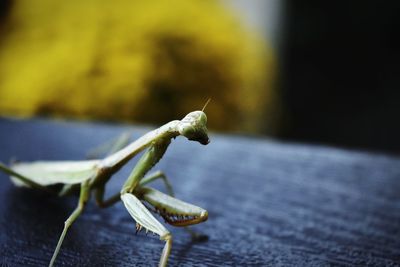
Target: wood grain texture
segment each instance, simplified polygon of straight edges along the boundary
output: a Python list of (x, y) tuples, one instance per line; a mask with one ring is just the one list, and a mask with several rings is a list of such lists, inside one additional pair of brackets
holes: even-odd
[[(209, 236), (209, 241), (200, 243), (192, 243), (186, 233), (180, 229), (167, 226), (174, 233), (174, 242), (169, 266), (400, 266), (400, 159), (382, 155), (378, 155), (314, 146), (281, 143), (269, 140), (244, 138), (211, 134), (211, 142), (207, 147), (179, 138), (175, 140), (156, 169), (162, 169), (171, 178), (177, 197), (207, 209), (210, 220), (193, 228)], [(76, 204), (77, 198), (57, 198), (41, 192), (14, 187), (6, 175), (0, 173), (0, 266), (46, 266), (50, 259), (65, 220)], [(156, 236), (142, 234), (134, 235), (135, 224), (121, 203), (107, 209), (99, 209), (91, 202), (83, 214), (72, 227), (62, 247), (56, 266), (156, 266), (163, 246)], [(0, 119), (0, 160), (7, 163), (12, 157), (22, 160), (70, 160), (83, 159), (87, 150), (118, 135), (122, 130), (133, 129), (126, 126), (54, 122), (41, 120), (19, 121)], [(107, 194), (118, 192), (134, 161), (111, 180)], [(150, 129), (134, 128), (135, 138)], [(155, 187), (162, 189), (162, 185), (157, 182)]]

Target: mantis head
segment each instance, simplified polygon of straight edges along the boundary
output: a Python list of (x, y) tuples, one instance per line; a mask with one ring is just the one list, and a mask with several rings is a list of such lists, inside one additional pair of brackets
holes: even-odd
[(206, 126), (207, 120), (207, 115), (202, 111), (195, 111), (186, 115), (179, 123), (177, 127), (180, 134), (193, 141), (197, 141), (203, 145), (207, 145), (210, 141), (209, 142), (208, 131)]

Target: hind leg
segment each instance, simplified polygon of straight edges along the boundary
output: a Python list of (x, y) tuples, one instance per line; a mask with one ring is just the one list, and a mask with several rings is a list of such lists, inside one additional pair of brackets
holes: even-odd
[(87, 181), (83, 183), (82, 182), (79, 201), (77, 206), (73, 212), (64, 223), (64, 228), (60, 237), (58, 241), (57, 245), (50, 262), (49, 267), (53, 266), (59, 252), (64, 239), (67, 232), (70, 227), (73, 223), (79, 216), (82, 212), (90, 196), (90, 189), (88, 181)]

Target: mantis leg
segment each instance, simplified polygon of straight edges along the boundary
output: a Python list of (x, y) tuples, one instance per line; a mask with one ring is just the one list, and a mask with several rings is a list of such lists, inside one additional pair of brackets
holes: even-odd
[(132, 193), (146, 174), (161, 158), (164, 154), (167, 148), (170, 143), (170, 140), (160, 140), (162, 141), (154, 142), (139, 160), (135, 167), (133, 169), (130, 175), (123, 186), (120, 194)]
[(66, 221), (65, 220), (64, 228), (58, 241), (57, 245), (50, 262), (49, 267), (53, 266), (60, 249), (66, 234), (69, 228), (82, 212), (90, 196), (90, 190), (89, 183), (90, 182), (86, 181), (85, 182), (81, 184), (80, 198), (79, 199), (78, 205), (76, 208)]
[(162, 179), (166, 187), (168, 195), (172, 196), (173, 198), (174, 194), (174, 193), (171, 185), (168, 178), (166, 176), (162, 171), (157, 171), (145, 177), (140, 181), (139, 186), (143, 186), (157, 179)]
[(159, 266), (164, 267), (167, 265), (168, 257), (169, 257), (172, 245), (172, 236), (170, 232), (158, 221), (142, 203), (136, 196), (130, 193), (125, 193), (120, 196), (126, 208), (130, 214), (132, 216), (139, 226), (138, 227), (139, 231), (143, 227), (148, 231), (150, 231), (159, 235), (161, 240), (163, 240), (166, 242), (163, 249), (159, 264)]
[[(157, 171), (147, 176), (140, 181), (139, 186), (143, 186), (157, 179), (162, 179), (164, 182), (167, 189), (167, 192), (169, 196), (174, 197), (174, 193), (171, 185), (168, 178), (166, 176), (162, 171)], [(203, 241), (208, 239), (209, 238), (205, 235), (194, 231), (188, 227), (184, 227), (184, 230), (191, 236), (192, 240), (197, 241)]]
[(105, 200), (104, 199), (105, 186), (104, 186), (97, 188), (95, 192), (95, 196), (96, 204), (101, 208), (106, 208), (110, 206), (111, 206), (120, 200), (120, 194), (119, 192), (116, 194), (110, 197), (109, 199)]
[[(166, 142), (150, 148), (142, 157), (138, 163), (135, 167), (127, 181), (124, 186), (123, 190), (124, 194), (127, 190), (132, 191), (140, 181), (142, 185), (149, 183), (157, 179), (162, 178), (167, 188), (168, 193), (173, 196), (173, 192), (172, 187), (166, 177), (163, 173), (159, 171), (152, 174), (146, 177), (141, 182), (141, 180), (146, 173), (161, 158), (170, 142)], [(102, 208), (108, 207), (114, 204), (120, 200), (121, 193), (118, 193), (106, 200), (104, 200), (105, 184), (96, 189), (95, 193), (95, 197), (97, 205)], [(130, 133), (129, 135), (125, 134), (118, 138), (117, 142), (114, 144), (114, 148), (120, 148), (118, 147), (126, 142), (123, 140), (129, 140)], [(112, 148), (111, 152), (114, 150)]]
[(158, 213), (159, 215), (163, 217), (165, 221), (174, 226), (183, 226), (185, 231), (186, 231), (190, 234), (193, 241), (200, 242), (208, 240), (208, 236), (197, 232), (190, 229), (186, 226), (203, 222), (208, 219), (208, 212), (201, 208), (188, 203), (184, 202), (169, 195), (167, 195), (152, 188), (146, 187), (139, 187), (136, 191), (140, 199), (145, 201), (155, 208), (154, 212)]
[[(109, 199), (105, 200), (104, 199), (105, 186), (96, 189), (95, 193), (95, 197), (97, 205), (102, 208), (106, 208), (114, 204), (120, 200), (120, 194), (119, 192), (116, 194), (110, 197)], [(173, 190), (171, 185), (168, 179), (163, 172), (159, 171), (157, 171), (143, 178), (139, 184), (139, 186), (142, 186), (151, 182), (157, 179), (162, 179), (164, 182), (167, 189), (167, 193), (171, 196), (174, 196)]]
[(65, 184), (59, 192), (58, 191), (58, 196), (61, 197), (69, 195), (76, 193), (78, 193), (80, 189), (80, 185), (78, 184)]
[(14, 178), (20, 181), (24, 184), (30, 187), (41, 190), (51, 193), (54, 193), (54, 191), (50, 190), (48, 187), (41, 185), (22, 175), (14, 171), (1, 162), (0, 163), (0, 170), (8, 174)]

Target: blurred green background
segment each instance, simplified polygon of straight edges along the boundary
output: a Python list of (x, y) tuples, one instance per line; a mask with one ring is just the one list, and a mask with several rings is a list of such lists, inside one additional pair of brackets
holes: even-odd
[(158, 124), (183, 117), (188, 112), (201, 109), (208, 98), (213, 99), (206, 109), (210, 128), (215, 130), (254, 133), (273, 133), (277, 115), (276, 95), (273, 88), (276, 74), (276, 56), (267, 39), (260, 31), (247, 25), (238, 15), (236, 9), (225, 2), (206, 0), (141, 1), (127, 0), (104, 1), (88, 0), (53, 1), (3, 0), (0, 31), (0, 114), (15, 116), (49, 116), (62, 118)]

